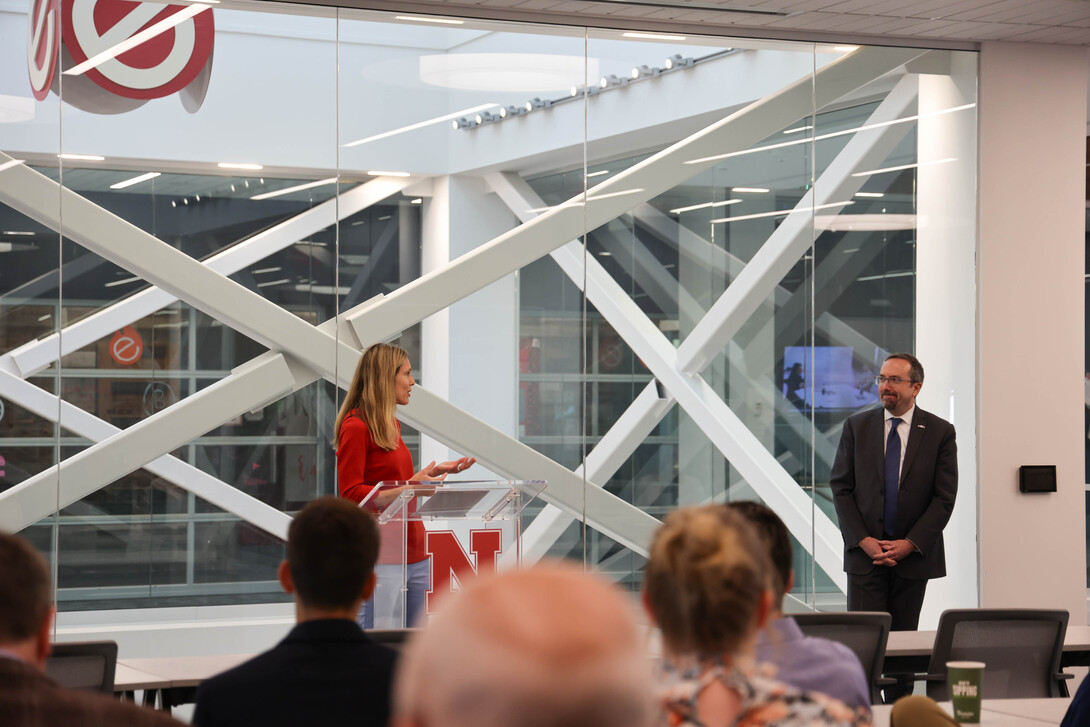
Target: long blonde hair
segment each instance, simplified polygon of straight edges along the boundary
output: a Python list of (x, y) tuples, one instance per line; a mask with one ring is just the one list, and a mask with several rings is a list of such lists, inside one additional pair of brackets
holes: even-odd
[(718, 505), (680, 509), (669, 514), (653, 538), (645, 578), (646, 602), (662, 633), (665, 646), (675, 654), (706, 658), (735, 653), (756, 627), (759, 605), (768, 584), (769, 564), (767, 551), (748, 522), (738, 513)]
[(339, 447), (342, 422), (355, 410), (367, 425), (373, 441), (382, 449), (392, 451), (398, 446), (399, 434), (395, 422), (396, 400), (395, 382), (397, 374), (403, 364), (408, 361), (408, 353), (403, 349), (392, 344), (379, 343), (371, 346), (361, 356), (345, 398), (338, 413), (335, 424), (334, 445)]

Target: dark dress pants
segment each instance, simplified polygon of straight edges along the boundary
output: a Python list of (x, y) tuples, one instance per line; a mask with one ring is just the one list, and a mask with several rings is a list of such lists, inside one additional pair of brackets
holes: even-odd
[[(860, 575), (848, 574), (848, 611), (876, 611), (890, 613), (892, 619), (891, 630), (896, 631), (913, 631), (918, 629), (918, 623), (927, 584), (927, 579), (911, 579), (900, 577), (896, 567), (877, 566), (868, 573)], [(897, 684), (883, 689), (883, 701), (891, 703), (901, 696), (912, 691), (913, 681), (907, 678), (898, 678)]]

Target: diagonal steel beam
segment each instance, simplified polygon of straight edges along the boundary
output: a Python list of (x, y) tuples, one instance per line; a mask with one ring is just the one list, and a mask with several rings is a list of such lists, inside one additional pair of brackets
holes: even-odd
[[(222, 251), (204, 261), (205, 265), (224, 276), (230, 275), (262, 259), (385, 199), (403, 189), (413, 181), (401, 178), (382, 177), (360, 185)], [(45, 368), (61, 357), (84, 347), (111, 333), (175, 302), (178, 297), (165, 290), (154, 287), (130, 296), (66, 327), (62, 331), (26, 345), (10, 354), (20, 374), (25, 378)], [(95, 260), (90, 255), (80, 259)], [(59, 231), (60, 225), (49, 225)]]
[(520, 269), (574, 239), (716, 165), (722, 156), (747, 149), (767, 136), (769, 129), (783, 128), (926, 52), (912, 49), (862, 48), (817, 70), (813, 76), (804, 78), (738, 111), (620, 173), (590, 190), (499, 236), (444, 266), (391, 293), (378, 305), (361, 314), (359, 325), (369, 330), (376, 340), (383, 340), (514, 271)]
[[(813, 215), (796, 213), (787, 216), (677, 349), (678, 360), (686, 372), (702, 371), (740, 328), (776, 289), (784, 276), (813, 242)], [(796, 207), (796, 211), (815, 210), (851, 199), (866, 181), (866, 177), (853, 177), (853, 172), (879, 165), (911, 129), (908, 123), (890, 123), (903, 116), (917, 99), (915, 77), (904, 76), (872, 114), (864, 128), (856, 132)]]
[[(811, 520), (811, 502), (795, 481), (709, 385), (698, 375), (689, 374), (679, 369), (676, 351), (659, 329), (593, 257), (585, 255), (583, 247), (575, 240), (550, 254), (561, 268), (578, 287), (586, 280), (585, 294), (588, 300), (628, 344), (672, 396), (698, 424), (716, 447), (761, 496), (764, 501), (781, 515), (790, 531), (802, 542), (815, 541), (814, 557), (842, 588), (847, 586), (840, 569), (842, 548), (839, 530), (823, 512)], [(496, 173), (487, 177), (489, 184), (511, 209), (524, 215), (541, 206), (541, 200), (523, 179), (517, 175)], [(632, 449), (639, 443), (631, 437), (624, 437)], [(554, 533), (560, 523), (546, 523)], [(659, 416), (665, 411), (660, 409), (650, 413)]]
[(239, 368), (236, 375), (223, 380), (95, 444), (0, 494), (0, 529), (17, 531), (71, 504), (144, 465), (162, 451), (171, 451), (221, 424), (226, 419), (256, 408), (292, 389), (294, 378), (284, 357), (278, 355), (259, 363)]
[[(311, 371), (310, 381), (299, 375), (302, 386), (322, 375), (346, 389), (362, 347), (350, 345), (351, 335), (334, 337), (201, 264), (33, 170), (18, 165), (0, 170), (0, 199), (33, 218), (51, 225), (60, 225), (60, 205), (64, 210), (64, 232), (81, 244), (276, 351), (285, 353)], [(457, 449), (471, 452), (494, 471), (525, 479), (544, 477), (551, 483), (543, 498), (573, 513), (593, 519), (595, 527), (642, 553), (659, 521), (600, 488), (583, 488), (584, 480), (557, 463), (420, 388), (412, 403), (400, 416), (420, 430)], [(368, 345), (376, 340), (365, 328), (358, 336), (360, 342)], [(149, 447), (142, 454), (148, 461), (160, 453)], [(10, 158), (0, 152), (0, 167)], [(375, 306), (366, 303), (361, 306), (366, 312)], [(108, 441), (95, 446), (107, 448)]]

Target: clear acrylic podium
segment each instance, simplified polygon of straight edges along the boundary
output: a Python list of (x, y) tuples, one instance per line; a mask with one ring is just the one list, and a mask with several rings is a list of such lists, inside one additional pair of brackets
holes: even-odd
[[(497, 481), (450, 481), (436, 482), (386, 481), (378, 483), (359, 505), (375, 515), (379, 525), (381, 544), (376, 570), (378, 581), (373, 601), (374, 628), (385, 629), (421, 625), (432, 604), (469, 577), (495, 570), (502, 558), (505, 566), (518, 567), (521, 563), (522, 510), (546, 488), (546, 482), (539, 480), (521, 481), (501, 480)], [(424, 568), (418, 564), (422, 561), (429, 563), (425, 596), (419, 584)], [(417, 607), (418, 593), (425, 603)]]

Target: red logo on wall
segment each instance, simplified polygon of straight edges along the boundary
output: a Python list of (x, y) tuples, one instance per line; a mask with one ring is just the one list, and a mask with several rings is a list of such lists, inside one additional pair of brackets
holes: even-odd
[(29, 77), (34, 97), (40, 102), (47, 97), (55, 75), (61, 42), (59, 0), (30, 0), (30, 12), (27, 35), (27, 54)]
[(476, 567), (454, 533), (450, 531), (427, 531), (426, 536), (426, 550), (431, 556), (431, 583), (426, 595), (425, 613), (434, 613), (434, 604), (453, 591), (456, 583), (461, 584), (478, 575), (495, 571), (497, 557), (502, 547), (502, 535), (500, 530), (470, 530), (470, 545)]
[[(134, 109), (149, 100), (180, 92), (183, 106), (192, 113), (202, 104), (209, 82), (214, 41), (213, 12), (207, 4), (174, 5), (126, 0), (31, 0), (32, 16), (28, 31), (28, 57), (32, 86), (38, 99), (43, 100), (57, 75), (56, 66), (45, 68), (49, 45), (47, 32), (52, 26), (63, 28), (62, 42), (54, 42), (52, 47), (61, 49), (60, 67), (66, 73), (64, 100), (79, 108), (96, 113), (117, 113)], [(90, 59), (95, 65), (80, 73), (67, 73)]]
[(139, 360), (143, 352), (143, 344), (141, 336), (132, 326), (125, 326), (121, 331), (117, 331), (111, 338), (109, 344), (109, 352), (112, 359), (120, 365), (129, 365)]

